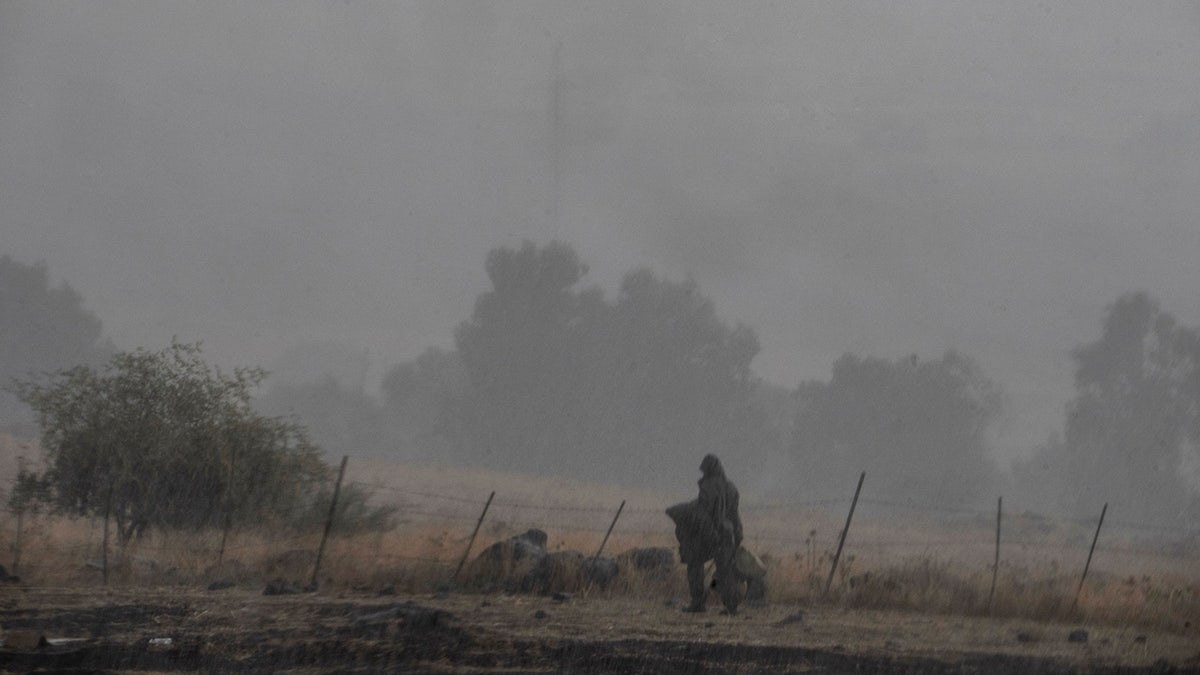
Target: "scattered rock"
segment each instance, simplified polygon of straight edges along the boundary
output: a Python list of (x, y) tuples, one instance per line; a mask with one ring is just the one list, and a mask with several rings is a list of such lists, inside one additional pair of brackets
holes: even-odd
[(660, 568), (672, 569), (675, 565), (675, 554), (672, 549), (664, 547), (650, 547), (648, 548), (636, 548), (632, 550), (631, 555), (635, 569), (642, 570), (652, 570)]
[(776, 623), (777, 626), (782, 626), (796, 623), (804, 622), (804, 615), (803, 611), (797, 611), (785, 617)]
[(203, 573), (203, 578), (209, 581), (220, 581), (231, 580), (240, 583), (252, 582), (257, 575), (238, 559), (226, 559), (222, 563), (206, 568)]
[(9, 574), (6, 568), (2, 565), (0, 565), (0, 583), (17, 583), (20, 581), (19, 576)]
[(596, 585), (603, 589), (616, 578), (619, 572), (619, 566), (613, 559), (605, 557), (589, 558), (583, 561), (582, 566), (583, 577), (587, 581)]
[(1071, 632), (1068, 636), (1067, 641), (1073, 643), (1086, 643), (1088, 640), (1088, 632), (1082, 629), (1078, 629)]
[(298, 594), (314, 592), (318, 589), (316, 584), (303, 585), (298, 582), (286, 582), (279, 580), (267, 584), (262, 594), (268, 596)]
[(526, 587), (529, 583), (528, 576), (546, 555), (547, 534), (539, 529), (531, 529), (523, 533), (490, 545), (467, 565), (465, 578), (482, 586), (485, 592), (496, 590), (528, 592), (532, 589)]
[(410, 628), (426, 630), (435, 628), (445, 623), (446, 619), (451, 617), (450, 614), (441, 610), (410, 606), (400, 612), (400, 617), (403, 621), (404, 625)]
[(619, 567), (623, 570), (629, 570), (646, 578), (655, 581), (662, 581), (671, 575), (675, 570), (677, 562), (674, 550), (666, 547), (637, 547), (618, 554), (615, 559)]
[(519, 589), (523, 592), (534, 592), (546, 594), (552, 591), (578, 587), (584, 562), (583, 555), (576, 551), (569, 550), (544, 554), (527, 574), (520, 580)]

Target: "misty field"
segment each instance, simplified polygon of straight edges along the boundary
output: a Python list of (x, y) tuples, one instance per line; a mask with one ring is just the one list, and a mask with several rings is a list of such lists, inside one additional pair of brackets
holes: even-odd
[[(317, 592), (290, 594), (309, 582), (321, 538), (321, 529), (299, 532), (232, 531), (221, 553), (222, 532), (153, 533), (123, 550), (110, 541), (107, 586), (102, 575), (103, 522), (26, 513), (22, 521), (17, 583), (4, 586), (0, 625), (89, 639), (110, 664), (161, 665), (145, 641), (157, 631), (196, 652), (194, 664), (220, 669), (277, 658), (296, 667), (340, 667), (355, 663), (404, 663), (447, 672), (486, 672), (479, 651), (497, 650), (495, 666), (585, 670), (595, 644), (622, 643), (629, 659), (594, 667), (599, 672), (617, 672), (633, 665), (650, 670), (679, 670), (780, 671), (784, 662), (837, 672), (854, 667), (935, 669), (986, 653), (1001, 659), (976, 669), (1069, 668), (1080, 666), (1200, 665), (1200, 567), (1196, 540), (1175, 533), (1138, 531), (1115, 520), (1105, 526), (1076, 605), (1075, 595), (1096, 523), (1005, 514), (995, 592), (989, 604), (995, 546), (995, 514), (941, 511), (927, 505), (882, 503), (861, 497), (828, 595), (829, 570), (849, 502), (742, 504), (747, 546), (763, 558), (769, 569), (766, 607), (745, 607), (738, 617), (718, 617), (715, 598), (708, 613), (693, 617), (679, 612), (687, 596), (682, 565), (651, 572), (633, 570), (623, 553), (635, 548), (676, 546), (664, 507), (692, 495), (669, 496), (561, 479), (351, 460), (345, 481), (396, 507), (394, 528), (353, 533), (352, 523), (335, 523), (322, 559)], [(621, 502), (625, 503), (602, 552), (626, 563), (616, 579), (603, 590), (569, 573), (556, 580), (555, 595), (508, 592), (519, 569), (499, 570), (475, 560), (486, 547), (534, 527), (548, 533), (547, 550), (596, 554)], [(415, 616), (446, 616), (441, 624), (470, 637), (471, 649), (447, 643), (444, 653), (388, 651)], [(101, 630), (87, 622), (108, 612), (146, 606), (157, 619)], [(322, 640), (352, 640), (345, 659), (310, 651)], [(16, 555), (16, 520), (10, 515), (3, 529), (3, 550)], [(227, 616), (221, 630), (192, 617), (197, 614)], [(1079, 628), (1092, 634), (1084, 647), (1066, 639)], [(710, 643), (729, 649), (691, 653), (688, 646)], [(522, 662), (514, 643), (543, 654)], [(363, 618), (378, 614), (386, 627), (363, 628)], [(651, 661), (674, 649), (679, 662)], [(282, 597), (262, 595), (268, 584), (282, 590)], [(453, 576), (470, 542), (470, 553), (457, 578)], [(245, 635), (256, 635), (264, 644), (251, 649)], [(485, 519), (478, 518), (493, 491)]]

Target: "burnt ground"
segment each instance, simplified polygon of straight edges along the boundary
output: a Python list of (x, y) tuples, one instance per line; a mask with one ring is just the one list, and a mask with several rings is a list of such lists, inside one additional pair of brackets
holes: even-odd
[[(108, 672), (173, 671), (520, 673), (817, 673), (882, 672), (923, 673), (1200, 672), (1200, 636), (1192, 629), (1170, 631), (831, 608), (780, 606), (745, 610), (737, 617), (682, 613), (672, 600), (573, 596), (559, 600), (549, 597), (467, 594), (384, 595), (366, 590), (266, 596), (260, 588), (237, 587), (211, 591), (191, 587), (50, 589), (7, 587), (0, 590), (0, 624), (4, 631), (0, 668), (6, 671)], [(1088, 632), (1086, 643), (1068, 637), (1080, 628)]]

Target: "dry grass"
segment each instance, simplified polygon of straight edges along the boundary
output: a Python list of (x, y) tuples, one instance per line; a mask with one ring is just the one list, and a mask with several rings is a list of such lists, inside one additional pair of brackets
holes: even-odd
[[(1184, 547), (1171, 556), (1145, 547), (1136, 533), (1115, 532), (1103, 538), (1077, 606), (1073, 602), (1089, 539), (1086, 527), (1013, 520), (1005, 535), (1018, 543), (1004, 543), (994, 598), (989, 602), (994, 532), (986, 522), (951, 523), (857, 515), (829, 595), (824, 590), (843, 513), (745, 506), (747, 545), (767, 561), (769, 602), (1046, 620), (1082, 620), (1113, 625), (1141, 625), (1184, 633), (1200, 624), (1200, 566), (1195, 565), (1198, 551)], [(401, 506), (398, 529), (330, 539), (319, 576), (324, 585), (424, 593), (450, 583), (489, 492), (498, 493), (471, 549), (471, 559), (491, 544), (537, 526), (549, 535), (548, 549), (594, 555), (622, 499), (627, 503), (604, 551), (615, 556), (635, 547), (675, 547), (672, 528), (662, 509), (677, 498), (605, 485), (488, 472), (353, 461), (349, 466), (349, 479), (376, 487), (375, 498)], [(227, 580), (249, 586), (277, 579), (308, 581), (321, 534), (281, 537), (251, 531), (232, 533), (219, 566), (220, 532), (153, 534), (121, 551), (112, 544), (109, 584), (193, 584)], [(25, 519), (19, 572), (25, 583), (40, 586), (84, 586), (101, 584), (100, 560), (103, 529), (95, 520), (54, 518), (44, 515)], [(629, 574), (627, 565), (616, 583), (604, 590), (569, 584), (578, 571), (562, 570), (562, 590), (621, 597), (683, 598), (687, 595), (681, 565), (666, 575)], [(459, 586), (503, 588), (502, 579), (522, 575), (521, 568), (493, 569), (471, 560), (456, 581)], [(13, 552), (16, 519), (0, 520), (0, 551)]]

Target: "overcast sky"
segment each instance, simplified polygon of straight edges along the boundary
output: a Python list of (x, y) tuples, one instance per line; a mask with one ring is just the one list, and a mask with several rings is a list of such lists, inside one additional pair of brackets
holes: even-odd
[(694, 278), (724, 318), (754, 327), (764, 347), (753, 366), (767, 380), (791, 388), (803, 379), (825, 378), (840, 354), (938, 357), (949, 347), (971, 356), (1009, 393), (1012, 416), (999, 446), (1013, 455), (1059, 427), (1072, 383), (1071, 347), (1097, 337), (1105, 305), (1127, 290), (1146, 290), (1186, 324), (1200, 324), (1200, 13), (1194, 2), (701, 3), (429, 2), (18, 2), (0, 1), (0, 251), (24, 262), (46, 261), (54, 278), (78, 289), (119, 347), (161, 348), (176, 334), (226, 363), (269, 364), (286, 348), (322, 341), (368, 351), (377, 372), (432, 345), (452, 347), (452, 332), (488, 285), (482, 262), (491, 247), (557, 238), (574, 246), (611, 297), (621, 275), (639, 265), (675, 280)]

